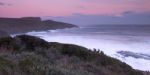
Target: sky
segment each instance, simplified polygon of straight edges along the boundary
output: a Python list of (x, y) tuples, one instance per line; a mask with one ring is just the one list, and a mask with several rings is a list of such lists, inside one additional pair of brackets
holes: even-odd
[(27, 17), (31, 16), (36, 17), (41, 17), (44, 19), (52, 19), (54, 20), (66, 22), (80, 25), (95, 24), (150, 24), (150, 0), (0, 0), (0, 17), (10, 17), (14, 18), (23, 17)]

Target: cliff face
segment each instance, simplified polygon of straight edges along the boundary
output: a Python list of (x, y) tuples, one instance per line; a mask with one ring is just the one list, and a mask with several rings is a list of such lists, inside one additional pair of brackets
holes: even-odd
[(42, 21), (40, 17), (24, 17), (22, 18), (0, 18), (0, 30), (7, 31), (5, 32), (12, 33), (21, 33), (23, 32), (34, 31), (32, 30), (37, 31), (44, 30), (55, 29), (59, 29), (57, 28), (61, 29), (65, 28), (78, 27), (76, 26), (71, 24), (60, 22), (58, 22), (50, 20)]
[[(109, 57), (102, 52), (100, 51), (93, 51), (83, 47), (75, 45), (68, 44), (64, 44), (53, 42), (46, 42), (45, 40), (32, 36), (25, 35), (21, 35), (13, 38), (11, 37), (1, 38), (0, 41), (0, 75), (142, 75), (144, 74), (142, 72), (132, 69), (132, 67), (131, 67), (125, 63), (122, 62), (116, 59)], [(146, 75), (146, 71), (145, 73), (144, 75)]]

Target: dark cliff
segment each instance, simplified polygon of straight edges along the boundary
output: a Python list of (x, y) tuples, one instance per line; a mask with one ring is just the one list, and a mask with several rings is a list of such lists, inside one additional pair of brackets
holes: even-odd
[(6, 31), (8, 33), (21, 33), (31, 31), (39, 31), (43, 30), (58, 29), (69, 28), (74, 27), (78, 27), (76, 26), (75, 25), (61, 22), (54, 21), (50, 20), (42, 21), (40, 17), (24, 17), (22, 18), (0, 18), (0, 30)]

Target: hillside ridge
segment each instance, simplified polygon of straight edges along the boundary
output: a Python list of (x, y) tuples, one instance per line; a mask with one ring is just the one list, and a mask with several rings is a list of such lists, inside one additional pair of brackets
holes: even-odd
[[(142, 71), (139, 71), (134, 69), (125, 63), (118, 60), (114, 58), (110, 57), (106, 55), (101, 51), (97, 50), (92, 50), (79, 46), (71, 44), (65, 44), (54, 42), (48, 42), (42, 39), (38, 38), (34, 36), (24, 35), (20, 35), (13, 37), (14, 38), (10, 37), (0, 38), (0, 75), (144, 75)], [(145, 72), (145, 75), (148, 73), (149, 72)]]

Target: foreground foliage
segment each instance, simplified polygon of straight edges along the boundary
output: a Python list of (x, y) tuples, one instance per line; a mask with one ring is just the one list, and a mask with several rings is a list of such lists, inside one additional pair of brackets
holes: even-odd
[(68, 44), (64, 44), (53, 42), (49, 43), (42, 39), (32, 36), (25, 35), (21, 35), (13, 38), (9, 37), (0, 39), (0, 75), (143, 75), (143, 73), (139, 71), (133, 69), (128, 65), (125, 63), (119, 61), (119, 60), (106, 56), (103, 52), (95, 50), (94, 51), (75, 45)]

